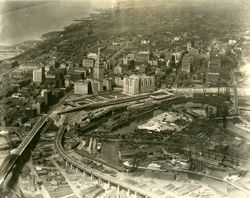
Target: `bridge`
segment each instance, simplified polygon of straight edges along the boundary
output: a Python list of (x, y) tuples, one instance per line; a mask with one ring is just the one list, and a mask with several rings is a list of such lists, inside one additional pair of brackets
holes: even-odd
[[(149, 98), (153, 95), (167, 94), (163, 92), (155, 92), (153, 93), (141, 94), (139, 95), (122, 98), (108, 100), (108, 101), (95, 102), (87, 104), (82, 105), (68, 109), (60, 111), (56, 114), (60, 115), (74, 112), (84, 110), (91, 110), (110, 106), (115, 105), (127, 103), (141, 100), (145, 100)], [(158, 101), (161, 105), (167, 102), (173, 102), (176, 100), (182, 100), (184, 104), (184, 102), (196, 102), (205, 104), (209, 104), (217, 107), (221, 107), (225, 106), (224, 101), (222, 98), (218, 99), (215, 95), (212, 99), (206, 96), (202, 97), (194, 97), (186, 98), (183, 96), (174, 96), (174, 95), (169, 98), (160, 100)], [(70, 105), (69, 103), (68, 105), (73, 106), (71, 101)], [(181, 102), (177, 101), (175, 102), (179, 103)], [(68, 102), (64, 103), (67, 104), (67, 103)]]
[[(112, 99), (108, 101), (95, 102), (93, 103), (82, 105), (58, 112), (57, 114), (59, 115), (73, 112), (78, 111), (84, 110), (88, 109), (88, 110), (100, 108), (110, 106), (119, 104), (123, 103), (132, 102), (138, 100), (145, 99), (149, 98), (150, 95), (152, 95), (152, 93), (148, 93), (146, 94), (142, 94), (135, 96), (128, 97), (115, 99)], [(71, 102), (69, 105), (73, 106), (72, 105)], [(158, 94), (157, 92), (156, 94)], [(67, 105), (67, 102), (66, 103)]]
[(102, 181), (103, 182), (107, 183), (109, 187), (113, 186), (117, 187), (118, 191), (122, 189), (127, 190), (128, 195), (133, 194), (137, 196), (138, 195), (139, 195), (146, 198), (152, 197), (156, 197), (151, 194), (151, 193), (127, 183), (119, 180), (111, 176), (109, 176), (97, 170), (91, 168), (72, 157), (64, 150), (62, 143), (62, 139), (65, 133), (66, 129), (66, 125), (64, 122), (64, 125), (60, 128), (55, 140), (55, 147), (57, 152), (61, 158), (65, 161), (66, 165), (70, 165), (73, 170), (74, 167), (76, 171), (79, 170), (84, 174), (90, 176), (92, 180), (97, 178), (99, 185)]
[(18, 159), (22, 154), (25, 150), (30, 144), (36, 135), (42, 130), (47, 130), (53, 122), (50, 118), (50, 120), (48, 120), (47, 116), (41, 116), (37, 122), (35, 124), (29, 133), (23, 140), (19, 146), (15, 149), (13, 153), (6, 157), (0, 168), (0, 186), (2, 186), (7, 176)]

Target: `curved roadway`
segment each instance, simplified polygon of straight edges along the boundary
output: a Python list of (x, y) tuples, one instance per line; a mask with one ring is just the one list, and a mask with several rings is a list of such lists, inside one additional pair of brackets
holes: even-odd
[(87, 172), (87, 173), (103, 180), (104, 181), (106, 181), (121, 187), (122, 188), (128, 189), (133, 192), (135, 192), (146, 197), (155, 197), (155, 196), (148, 192), (144, 192), (146, 191), (141, 189), (124, 182), (123, 182), (110, 176), (103, 174), (103, 173), (93, 169), (80, 162), (67, 154), (63, 147), (62, 143), (62, 139), (64, 135), (66, 128), (66, 124), (59, 129), (59, 131), (56, 136), (55, 147), (56, 149), (58, 154), (66, 161), (71, 164), (75, 167), (83, 171)]
[[(0, 185), (1, 187), (5, 179), (16, 162), (19, 157), (24, 151), (26, 148), (31, 142), (36, 135), (42, 128), (47, 121), (49, 119), (45, 116), (41, 116), (29, 133), (24, 139), (21, 143), (14, 151), (12, 154), (6, 157), (0, 168)], [(49, 127), (51, 123), (51, 119), (50, 122)]]

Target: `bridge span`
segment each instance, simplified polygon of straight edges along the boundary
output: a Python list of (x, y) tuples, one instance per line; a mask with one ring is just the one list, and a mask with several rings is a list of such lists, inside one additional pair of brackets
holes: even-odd
[(22, 155), (25, 150), (30, 144), (37, 134), (42, 130), (46, 130), (50, 127), (53, 122), (53, 121), (46, 116), (41, 116), (35, 124), (29, 133), (23, 140), (19, 146), (14, 150), (14, 152), (7, 156), (4, 160), (0, 168), (0, 186), (2, 186), (7, 176), (17, 161), (20, 156)]
[(66, 164), (71, 166), (71, 168), (75, 168), (76, 171), (80, 170), (83, 174), (87, 175), (86, 174), (90, 176), (92, 180), (94, 179), (98, 180), (98, 183), (104, 182), (108, 184), (109, 187), (113, 186), (117, 187), (118, 191), (122, 190), (122, 189), (127, 191), (128, 195), (133, 194), (137, 196), (137, 195), (141, 197), (147, 198), (151, 198), (155, 197), (153, 194), (142, 189), (134, 186), (125, 182), (119, 180), (111, 176), (109, 176), (97, 170), (91, 168), (75, 159), (66, 152), (63, 147), (62, 143), (62, 139), (65, 133), (66, 129), (66, 123), (65, 125), (61, 127), (57, 134), (55, 141), (55, 147), (57, 152), (62, 159)]

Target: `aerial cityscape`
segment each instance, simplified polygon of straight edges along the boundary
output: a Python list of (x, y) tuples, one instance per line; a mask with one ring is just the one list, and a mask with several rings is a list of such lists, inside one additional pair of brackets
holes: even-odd
[(243, 0), (60, 0), (24, 0), (0, 0), (0, 191), (0, 198), (172, 198), (246, 198), (250, 197), (250, 13), (250, 2)]

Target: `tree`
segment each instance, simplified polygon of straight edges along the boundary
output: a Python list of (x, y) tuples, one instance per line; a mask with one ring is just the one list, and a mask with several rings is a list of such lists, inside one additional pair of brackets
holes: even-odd
[(145, 152), (139, 151), (141, 152), (137, 152), (133, 157), (132, 167), (130, 171), (132, 171), (132, 172), (136, 170), (141, 162), (142, 162), (147, 159), (147, 154)]

